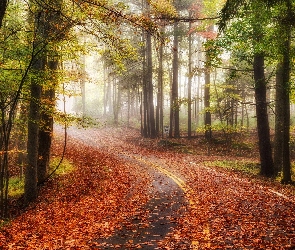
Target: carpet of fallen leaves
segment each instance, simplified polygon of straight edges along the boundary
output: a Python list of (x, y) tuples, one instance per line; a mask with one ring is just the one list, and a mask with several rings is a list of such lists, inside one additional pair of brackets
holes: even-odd
[[(241, 173), (206, 167), (203, 162), (227, 158), (244, 159), (231, 155), (224, 156), (194, 140), (190, 141), (190, 147), (181, 147), (161, 144), (161, 141), (142, 139), (138, 131), (130, 129), (104, 129), (76, 130), (69, 134), (78, 140), (70, 139), (66, 157), (74, 162), (78, 169), (70, 174), (52, 180), (40, 190), (40, 198), (26, 210), (16, 217), (0, 230), (0, 246), (4, 249), (96, 249), (94, 239), (108, 236), (114, 234), (121, 224), (137, 213), (149, 199), (147, 190), (151, 180), (147, 172), (132, 162), (117, 155), (136, 156), (157, 165), (173, 174), (185, 182), (186, 186), (188, 205), (186, 212), (178, 218), (178, 223), (173, 232), (168, 234), (159, 244), (160, 249), (295, 249), (295, 199), (292, 187), (284, 186), (272, 181), (252, 177)], [(61, 141), (56, 140), (54, 153), (58, 154), (62, 147)], [(244, 157), (256, 157), (255, 153), (244, 153)], [(87, 142), (87, 146), (81, 142)]]
[[(14, 219), (7, 225), (0, 229), (0, 249), (90, 249), (96, 243), (92, 241), (98, 237), (111, 235), (115, 229), (119, 227), (121, 222), (127, 217), (131, 217), (136, 211), (140, 207), (144, 204), (147, 197), (145, 194), (148, 183), (148, 178), (141, 173), (136, 166), (128, 165), (105, 153), (101, 153), (97, 148), (87, 146), (70, 138), (68, 141), (68, 148), (65, 157), (74, 163), (76, 167), (75, 171), (50, 181), (40, 191), (40, 195), (38, 200)], [(53, 153), (59, 156), (63, 147), (61, 138), (58, 138), (55, 142)]]

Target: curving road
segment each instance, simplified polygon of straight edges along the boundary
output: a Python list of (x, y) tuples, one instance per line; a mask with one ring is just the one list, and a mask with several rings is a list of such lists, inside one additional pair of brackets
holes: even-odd
[[(94, 147), (139, 166), (153, 180), (149, 192), (150, 199), (147, 204), (138, 211), (136, 216), (128, 219), (114, 235), (106, 239), (93, 239), (99, 244), (98, 249), (234, 249), (295, 249), (295, 195), (287, 187), (283, 187), (274, 183), (246, 177), (238, 173), (222, 171), (223, 170), (204, 167), (204, 161), (213, 161), (219, 158), (213, 156), (184, 154), (171, 151), (164, 151), (160, 152), (149, 148), (149, 140), (141, 140), (138, 135), (131, 134), (137, 132), (126, 129), (118, 129), (114, 132), (110, 129), (103, 129), (79, 130), (70, 128), (68, 134)], [(140, 142), (135, 146), (134, 141)]]
[(98, 243), (97, 249), (141, 249), (152, 250), (161, 248), (161, 243), (165, 237), (172, 233), (176, 226), (178, 220), (186, 210), (187, 206), (189, 202), (185, 196), (186, 187), (184, 183), (177, 177), (161, 166), (155, 164), (152, 160), (137, 154), (128, 151), (128, 149), (119, 147), (122, 143), (121, 139), (114, 137), (110, 140), (109, 138), (105, 138), (105, 134), (94, 135), (97, 131), (94, 130), (90, 133), (83, 130), (78, 130), (75, 128), (68, 129), (68, 135), (86, 143), (89, 146), (96, 147), (109, 153), (111, 151), (116, 157), (140, 166), (142, 170), (147, 172), (152, 181), (149, 190), (149, 195), (150, 199), (143, 208), (140, 209), (133, 218), (131, 218), (122, 225), (121, 229), (116, 231), (114, 235), (108, 238), (102, 238), (93, 240), (93, 242)]

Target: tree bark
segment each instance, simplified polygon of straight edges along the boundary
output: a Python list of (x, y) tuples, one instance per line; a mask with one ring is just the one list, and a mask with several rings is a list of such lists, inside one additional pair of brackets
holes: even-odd
[[(205, 122), (204, 120), (205, 128), (205, 137), (207, 141), (211, 140), (212, 136), (211, 124), (211, 120), (210, 103), (210, 70), (208, 66), (206, 66), (205, 69), (205, 82), (204, 95), (204, 99), (205, 117)], [(206, 56), (206, 61), (207, 63), (209, 59), (207, 55)]]
[[(38, 163), (37, 175), (38, 179), (38, 185), (42, 183), (46, 178), (48, 173), (50, 161), (52, 137), (53, 131), (53, 122), (54, 124), (53, 116), (53, 112), (55, 105), (55, 88), (57, 83), (53, 83), (49, 88), (50, 89), (45, 90), (42, 99), (45, 100), (45, 107), (42, 109), (46, 109), (41, 112), (41, 123), (42, 125), (39, 130), (39, 134)], [(51, 70), (53, 75), (54, 75), (58, 67), (58, 62), (56, 58), (55, 60), (47, 63), (47, 67)], [(54, 76), (52, 80), (54, 82)]]
[(275, 108), (275, 128), (274, 149), (274, 166), (276, 176), (281, 170), (282, 172), (283, 154), (283, 146), (284, 116), (284, 98), (283, 77), (283, 67), (282, 63), (278, 63), (277, 67), (276, 78), (276, 87)]
[[(159, 136), (163, 137), (163, 60), (164, 48), (163, 43), (164, 42), (160, 41), (159, 54), (159, 61), (158, 80), (158, 89), (157, 108), (157, 117), (156, 130)], [(164, 31), (164, 29), (162, 26), (161, 28), (161, 32), (163, 35)]]
[(266, 87), (266, 81), (264, 73), (264, 56), (261, 54), (255, 54), (254, 57), (253, 67), (254, 69), (255, 91), (256, 109), (257, 122), (257, 126), (259, 142), (259, 148), (261, 167), (261, 174), (264, 176), (270, 177), (274, 175), (274, 166), (272, 156), (272, 152), (270, 138), (270, 131), (268, 117), (267, 109), (266, 92), (267, 88)]
[[(282, 22), (287, 24), (282, 28), (283, 33), (284, 31), (283, 37), (282, 56), (283, 54), (282, 67), (282, 77), (283, 75), (282, 83), (283, 85), (282, 90), (283, 103), (282, 101), (283, 107), (282, 106), (283, 113), (283, 131), (282, 135), (283, 137), (282, 142), (283, 170), (283, 174), (282, 183), (287, 184), (292, 182), (291, 173), (290, 150), (290, 85), (291, 61), (290, 57), (291, 51), (291, 43), (292, 25), (289, 20), (286, 22)], [(287, 20), (293, 14), (290, 0), (287, 0), (287, 12), (286, 16)]]
[[(189, 24), (189, 32), (190, 32), (188, 38), (189, 47), (188, 56), (188, 95), (187, 93), (188, 99), (188, 139), (191, 139), (192, 133), (192, 80), (193, 76), (192, 71), (192, 35), (190, 31), (192, 26), (191, 21)], [(191, 14), (190, 15), (191, 17)]]
[[(33, 201), (37, 198), (37, 173), (38, 151), (38, 146), (39, 142), (38, 137), (39, 129), (40, 107), (41, 90), (41, 86), (38, 81), (32, 80), (30, 89), (31, 97), (29, 109), (28, 130), (27, 155), (27, 164), (25, 170), (25, 176), (24, 197), (26, 203)], [(40, 59), (35, 65), (36, 69), (40, 69), (42, 63)]]
[(172, 81), (172, 85), (171, 108), (170, 106), (171, 112), (170, 119), (174, 126), (173, 127), (174, 131), (174, 135), (175, 139), (180, 137), (179, 118), (179, 113), (178, 92), (178, 75), (179, 71), (178, 52), (179, 41), (178, 38), (178, 25), (176, 21), (174, 24), (174, 32), (173, 53), (173, 58)]
[(153, 77), (153, 72), (152, 53), (152, 39), (151, 35), (148, 31), (147, 34), (147, 74), (146, 79), (147, 85), (147, 89), (148, 109), (148, 133), (150, 138), (154, 138), (157, 136), (155, 124), (155, 118), (154, 105), (153, 100), (154, 102), (153, 85), (153, 81), (152, 83)]
[(33, 46), (34, 50), (41, 50), (42, 52), (36, 57), (35, 61), (32, 65), (32, 72), (34, 75), (31, 80), (30, 91), (31, 96), (30, 99), (28, 125), (27, 157), (27, 162), (25, 170), (25, 178), (24, 195), (25, 203), (29, 203), (37, 198), (37, 188), (38, 178), (37, 174), (38, 156), (39, 134), (40, 112), (40, 104), (42, 89), (41, 84), (45, 68), (46, 57), (45, 50), (46, 36), (45, 32), (46, 28), (46, 21), (45, 14), (44, 10), (40, 9), (39, 11), (35, 13), (34, 20), (34, 30), (35, 40)]

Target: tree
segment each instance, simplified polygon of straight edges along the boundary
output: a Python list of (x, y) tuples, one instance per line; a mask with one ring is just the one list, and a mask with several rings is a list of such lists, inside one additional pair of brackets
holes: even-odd
[(282, 171), (283, 153), (283, 136), (284, 126), (283, 128), (284, 120), (284, 107), (283, 102), (284, 104), (283, 98), (284, 100), (283, 78), (283, 67), (281, 62), (279, 62), (277, 66), (276, 75), (276, 86), (275, 107), (275, 128), (274, 149), (274, 165), (276, 176), (280, 172)]
[(146, 60), (147, 58), (146, 75), (146, 80), (147, 100), (147, 105), (148, 113), (147, 111), (148, 130), (148, 134), (150, 138), (155, 138), (157, 135), (155, 125), (155, 121), (154, 106), (153, 102), (154, 102), (153, 81), (153, 70), (152, 49), (152, 41), (150, 32), (147, 32), (146, 37), (147, 52), (146, 50), (147, 55)]
[(174, 24), (174, 28), (173, 53), (172, 74), (172, 85), (171, 89), (170, 120), (170, 128), (169, 135), (170, 137), (174, 136), (175, 138), (179, 138), (180, 136), (179, 119), (179, 109), (180, 109), (178, 97), (178, 87), (179, 89), (178, 83), (179, 75), (178, 77), (179, 65), (179, 61), (178, 57), (179, 53), (179, 37), (178, 39), (179, 33), (178, 24), (176, 21)]
[(261, 166), (261, 173), (262, 175), (270, 177), (274, 175), (274, 168), (272, 156), (272, 151), (270, 137), (270, 130), (267, 110), (268, 106), (266, 95), (267, 89), (267, 83), (264, 72), (265, 67), (264, 62), (265, 59), (264, 54), (265, 52), (258, 49), (259, 46), (264, 38), (263, 35), (263, 29), (262, 24), (260, 20), (261, 10), (265, 7), (258, 2), (256, 5), (254, 3), (254, 17), (255, 22), (252, 26), (254, 40), (253, 38), (254, 52), (253, 66), (254, 72), (255, 90), (256, 110), (257, 122), (257, 126), (259, 142), (259, 147)]
[(209, 63), (210, 65), (210, 59), (207, 53), (206, 55), (206, 59), (205, 72), (205, 78), (204, 97), (204, 102), (205, 114), (204, 118), (205, 130), (205, 139), (209, 141), (212, 137), (211, 120), (210, 101), (210, 68)]
[[(164, 130), (163, 123), (163, 103), (164, 95), (163, 97), (164, 91), (164, 68), (163, 64), (164, 50), (164, 42), (160, 40), (159, 43), (158, 63), (159, 64), (158, 75), (158, 88), (157, 101), (156, 120), (156, 130), (159, 136), (163, 137), (163, 128)], [(165, 28), (163, 24), (161, 24), (160, 31), (162, 36), (163, 36), (165, 32)]]
[[(188, 139), (191, 139), (192, 127), (192, 81), (193, 77), (192, 66), (192, 35), (191, 31), (192, 27), (192, 22), (189, 22), (189, 30), (188, 41), (189, 45), (188, 52)], [(191, 10), (189, 16), (191, 17)]]
[(26, 35), (26, 27), (23, 15), (16, 15), (17, 12), (22, 13), (23, 3), (13, 3), (6, 7), (9, 13), (3, 21), (5, 23), (1, 30), (1, 69), (0, 82), (1, 86), (0, 105), (1, 123), (0, 146), (3, 153), (0, 157), (0, 162), (1, 166), (0, 173), (0, 205), (1, 217), (8, 217), (8, 186), (10, 174), (9, 166), (11, 145), (11, 135), (13, 131), (13, 126), (14, 122), (19, 116), (18, 112), (19, 100), (20, 98), (25, 96), (22, 90), (26, 89), (27, 78), (31, 67), (36, 56), (40, 52), (31, 50), (31, 45), (19, 39), (24, 39)]
[[(43, 89), (41, 93), (41, 99), (40, 122), (38, 137), (38, 151), (37, 174), (38, 186), (45, 181), (48, 175), (52, 139), (53, 131), (53, 126), (54, 120), (53, 116), (55, 109), (56, 102), (55, 98), (55, 94), (58, 83), (58, 79), (57, 72), (59, 62), (58, 60), (59, 56), (54, 44), (53, 46), (46, 46), (48, 47), (46, 51), (44, 51), (46, 58), (45, 62), (46, 74), (45, 81), (47, 84), (43, 84)], [(62, 1), (60, 0), (56, 0), (51, 2), (50, 9), (46, 11), (46, 18), (45, 31), (44, 37), (46, 44), (51, 39), (57, 42), (64, 38), (67, 29), (61, 19), (60, 12), (57, 10), (61, 9)], [(61, 25), (61, 26), (66, 29), (62, 31), (57, 28), (56, 29), (57, 25)]]
[(35, 59), (34, 63), (32, 65), (32, 69), (34, 76), (31, 80), (30, 87), (30, 100), (28, 122), (28, 130), (27, 153), (27, 162), (25, 170), (25, 181), (24, 194), (25, 202), (28, 203), (36, 199), (37, 197), (38, 189), (37, 191), (38, 175), (37, 167), (38, 161), (39, 130), (40, 112), (40, 102), (42, 89), (41, 84), (45, 69), (46, 59), (44, 51), (45, 47), (44, 45), (45, 38), (45, 26), (46, 20), (45, 11), (41, 9), (38, 9), (37, 13), (33, 13), (34, 25), (34, 42), (33, 50), (40, 50), (40, 48), (44, 46), (41, 50), (42, 51)]
[(283, 11), (279, 20), (280, 36), (280, 40), (279, 52), (281, 56), (281, 80), (282, 87), (279, 87), (278, 97), (282, 97), (280, 105), (282, 104), (282, 108), (277, 111), (283, 111), (279, 115), (282, 119), (282, 126), (283, 130), (282, 135), (282, 164), (283, 174), (282, 183), (288, 184), (292, 182), (291, 175), (290, 148), (290, 89), (291, 57), (290, 58), (291, 50), (291, 42), (292, 30), (294, 23), (294, 7), (291, 0), (283, 1), (280, 6)]
[[(250, 6), (253, 13), (254, 13), (250, 19), (250, 26), (252, 29), (252, 33), (253, 41), (252, 39), (253, 49), (253, 66), (254, 72), (256, 109), (257, 123), (257, 127), (259, 142), (259, 147), (261, 166), (261, 174), (267, 176), (274, 176), (274, 168), (272, 156), (272, 152), (270, 138), (270, 132), (267, 109), (266, 90), (267, 82), (264, 73), (264, 59), (265, 61), (264, 55), (266, 49), (262, 46), (264, 37), (263, 36), (263, 28), (264, 28), (263, 24), (268, 21), (268, 17), (266, 17), (266, 7), (264, 3), (260, 1), (253, 1)], [(227, 1), (222, 11), (222, 18), (220, 23), (220, 27), (222, 30), (225, 26), (225, 23), (233, 16), (238, 15), (236, 11), (238, 9), (243, 9), (245, 2)], [(261, 15), (261, 10), (265, 10), (265, 15)], [(248, 3), (246, 8), (250, 8), (249, 7)]]

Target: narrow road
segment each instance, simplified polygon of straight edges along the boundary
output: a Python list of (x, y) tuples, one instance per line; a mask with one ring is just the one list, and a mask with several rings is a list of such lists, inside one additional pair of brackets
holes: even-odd
[(185, 206), (185, 201), (183, 192), (177, 185), (177, 184), (163, 174), (155, 171), (151, 171), (151, 175), (153, 179), (152, 185), (150, 191), (150, 196), (152, 197), (144, 207), (131, 219), (127, 225), (123, 225), (122, 229), (118, 231), (112, 236), (106, 239), (98, 239), (97, 241), (101, 243), (101, 249), (110, 249), (114, 248), (123, 249), (136, 248), (151, 249), (159, 249), (158, 244), (170, 233), (171, 233), (176, 225), (177, 219), (181, 214)]
[(204, 166), (204, 161), (215, 161), (218, 157), (201, 155), (193, 155), (171, 151), (159, 151), (150, 149), (148, 140), (135, 144), (133, 140), (141, 140), (139, 135), (132, 135), (132, 131), (120, 129), (113, 133), (111, 129), (97, 130), (82, 130), (70, 129), (68, 134), (90, 145), (115, 156), (137, 165), (153, 179), (149, 192), (150, 199), (145, 206), (141, 208), (133, 218), (129, 218), (115, 234), (108, 238), (104, 239), (99, 238), (94, 240), (100, 243), (99, 249), (134, 249), (138, 248), (145, 249), (290, 249), (295, 249), (295, 198), (294, 193), (286, 192), (287, 188), (276, 184), (250, 178), (237, 173), (224, 171)]
[[(94, 242), (99, 243), (98, 249), (135, 249), (139, 248), (148, 250), (159, 249), (162, 241), (168, 234), (173, 232), (173, 230), (177, 225), (177, 221), (186, 210), (188, 203), (184, 193), (185, 189), (173, 175), (161, 167), (156, 165), (147, 159), (139, 157), (139, 155), (123, 150), (119, 150), (122, 142), (114, 137), (111, 140), (102, 138), (101, 136), (94, 136), (95, 131), (90, 135), (87, 133), (80, 132), (73, 128), (68, 131), (69, 135), (95, 147), (97, 147), (107, 151), (114, 150), (113, 154), (117, 157), (124, 160), (140, 166), (151, 177), (152, 181), (149, 191), (149, 196), (151, 198), (144, 207), (139, 210), (135, 216), (124, 223), (121, 229), (116, 231), (114, 235), (108, 238), (95, 239)], [(115, 144), (109, 144), (110, 141)]]

